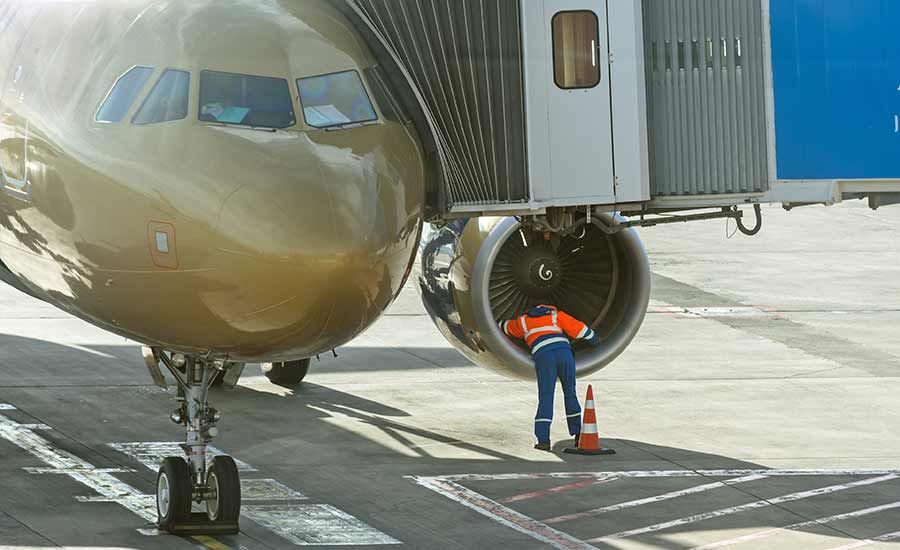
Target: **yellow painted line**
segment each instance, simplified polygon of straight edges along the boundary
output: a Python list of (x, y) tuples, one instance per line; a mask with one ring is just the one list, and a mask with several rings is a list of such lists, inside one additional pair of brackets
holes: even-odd
[(203, 535), (192, 536), (193, 539), (208, 548), (212, 550), (233, 550), (229, 546), (211, 537)]

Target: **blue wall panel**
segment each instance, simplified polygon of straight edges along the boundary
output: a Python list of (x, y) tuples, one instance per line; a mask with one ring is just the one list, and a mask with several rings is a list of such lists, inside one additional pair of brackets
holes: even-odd
[(771, 0), (771, 8), (777, 161), (778, 179), (829, 179), (900, 178), (900, 137), (895, 120), (900, 108), (900, 0)]

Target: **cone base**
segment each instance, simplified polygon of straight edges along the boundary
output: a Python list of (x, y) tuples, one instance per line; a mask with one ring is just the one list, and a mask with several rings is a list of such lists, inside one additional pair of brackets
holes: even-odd
[(611, 455), (616, 454), (616, 450), (604, 448), (591, 450), (589, 449), (571, 448), (567, 448), (563, 450), (565, 453), (583, 455)]

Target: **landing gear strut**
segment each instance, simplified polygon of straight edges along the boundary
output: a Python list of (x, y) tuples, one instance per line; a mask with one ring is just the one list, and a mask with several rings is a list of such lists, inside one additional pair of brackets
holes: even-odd
[[(219, 433), (216, 424), (220, 417), (219, 412), (206, 402), (209, 388), (221, 373), (218, 363), (207, 359), (185, 357), (176, 362), (164, 352), (153, 351), (175, 378), (178, 386), (177, 399), (180, 406), (169, 415), (173, 421), (186, 427), (186, 441), (181, 446), (187, 457), (169, 457), (164, 460), (158, 472), (157, 485), (157, 505), (160, 529), (173, 534), (185, 535), (208, 534), (237, 534), (239, 530), (239, 518), (241, 502), (241, 489), (238, 471), (234, 460), (227, 456), (217, 456), (207, 463), (207, 445)], [(205, 512), (192, 512), (192, 503), (205, 504)]]

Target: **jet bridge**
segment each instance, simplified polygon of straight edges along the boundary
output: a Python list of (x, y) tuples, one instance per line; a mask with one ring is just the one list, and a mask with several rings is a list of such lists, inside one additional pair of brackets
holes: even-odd
[(607, 0), (333, 0), (355, 23), (380, 62), (373, 70), (419, 130), (440, 184), (428, 197), (433, 217), (542, 213), (552, 208), (635, 211), (682, 210), (765, 202), (830, 204), (851, 197), (869, 197), (874, 206), (895, 202), (900, 188), (898, 85), (900, 51), (888, 22), (900, 16), (900, 8), (889, 0), (815, 4), (794, 0), (653, 0), (614, 2)]

